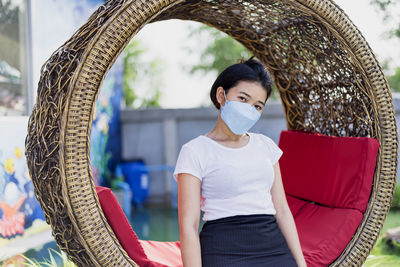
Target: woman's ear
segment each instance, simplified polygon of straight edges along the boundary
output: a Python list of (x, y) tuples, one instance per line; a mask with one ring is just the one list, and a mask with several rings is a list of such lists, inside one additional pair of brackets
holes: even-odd
[(221, 106), (225, 105), (224, 90), (222, 86), (219, 86), (216, 91), (216, 98), (218, 102), (220, 105)]

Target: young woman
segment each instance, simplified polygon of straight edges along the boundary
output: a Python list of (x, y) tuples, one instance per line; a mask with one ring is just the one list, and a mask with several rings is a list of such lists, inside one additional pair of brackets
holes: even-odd
[[(286, 200), (278, 161), (283, 152), (269, 137), (259, 133), (247, 132), (260, 117), (266, 102), (272, 91), (270, 75), (262, 64), (252, 57), (246, 61), (229, 66), (217, 78), (210, 91), (211, 100), (220, 112), (215, 126), (210, 132), (196, 137), (183, 145), (178, 157), (173, 177), (178, 181), (178, 206), (181, 252), (184, 267), (202, 267), (249, 266), (253, 267), (280, 266), (306, 266), (293, 217)], [(200, 208), (204, 213), (202, 218), (205, 222), (199, 235)]]

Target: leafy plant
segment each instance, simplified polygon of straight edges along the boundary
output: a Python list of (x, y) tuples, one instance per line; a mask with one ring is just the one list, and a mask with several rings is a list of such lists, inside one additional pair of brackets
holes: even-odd
[[(53, 249), (49, 249), (49, 259), (40, 262), (35, 259), (34, 260), (29, 258), (24, 255), (21, 255), (25, 261), (23, 263), (19, 261), (17, 262), (10, 262), (6, 264), (8, 265), (0, 265), (1, 267), (10, 266), (13, 264), (15, 266), (42, 267), (43, 266), (53, 267), (57, 266), (66, 267), (76, 267), (76, 266), (73, 262), (69, 260), (67, 256), (64, 252), (60, 252)], [(56, 257), (60, 259), (58, 262), (56, 259)], [(61, 266), (59, 262), (59, 261), (61, 261)]]

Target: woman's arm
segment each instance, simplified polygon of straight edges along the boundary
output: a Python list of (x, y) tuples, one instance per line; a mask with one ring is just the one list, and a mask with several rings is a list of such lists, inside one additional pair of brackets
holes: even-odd
[(196, 177), (187, 173), (180, 173), (177, 178), (178, 180), (178, 207), (179, 227), (181, 250), (181, 254), (184, 267), (201, 267), (201, 250), (198, 231), (199, 227), (200, 211), (200, 197), (201, 181)]
[(302, 251), (295, 223), (287, 202), (282, 181), (279, 163), (274, 164), (274, 169), (275, 175), (274, 182), (271, 189), (271, 195), (274, 206), (276, 210), (276, 214), (275, 216), (280, 229), (286, 240), (289, 248), (293, 255), (297, 263), (300, 267), (306, 266), (306, 264)]

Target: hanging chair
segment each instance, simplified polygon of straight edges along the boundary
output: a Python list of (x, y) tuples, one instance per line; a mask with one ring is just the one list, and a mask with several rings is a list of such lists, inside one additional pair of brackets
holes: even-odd
[[(378, 140), (379, 148), (373, 161), (375, 165), (365, 207), (354, 233), (341, 253), (331, 262), (330, 266), (360, 266), (365, 260), (377, 239), (391, 204), (397, 172), (398, 140), (392, 96), (384, 75), (373, 53), (361, 34), (344, 12), (333, 1), (289, 0), (225, 0), (161, 0), (106, 1), (68, 41), (55, 51), (42, 68), (35, 105), (29, 120), (26, 148), (27, 163), (37, 197), (45, 214), (46, 222), (50, 224), (57, 244), (78, 266), (138, 266), (123, 248), (106, 217), (101, 207), (91, 173), (89, 153), (89, 139), (96, 99), (102, 82), (108, 70), (124, 48), (140, 29), (148, 23), (171, 19), (193, 20), (206, 24), (226, 33), (241, 43), (268, 67), (280, 95), (289, 131), (302, 131), (332, 137), (364, 137)], [(286, 179), (285, 186), (292, 194), (287, 198), (292, 207), (321, 204), (315, 200), (327, 200), (316, 195), (307, 203), (300, 203), (304, 194), (291, 191), (291, 182)], [(294, 209), (297, 217), (305, 209)], [(303, 235), (303, 229), (299, 227), (299, 236)], [(287, 138), (283, 145), (290, 144)]]

